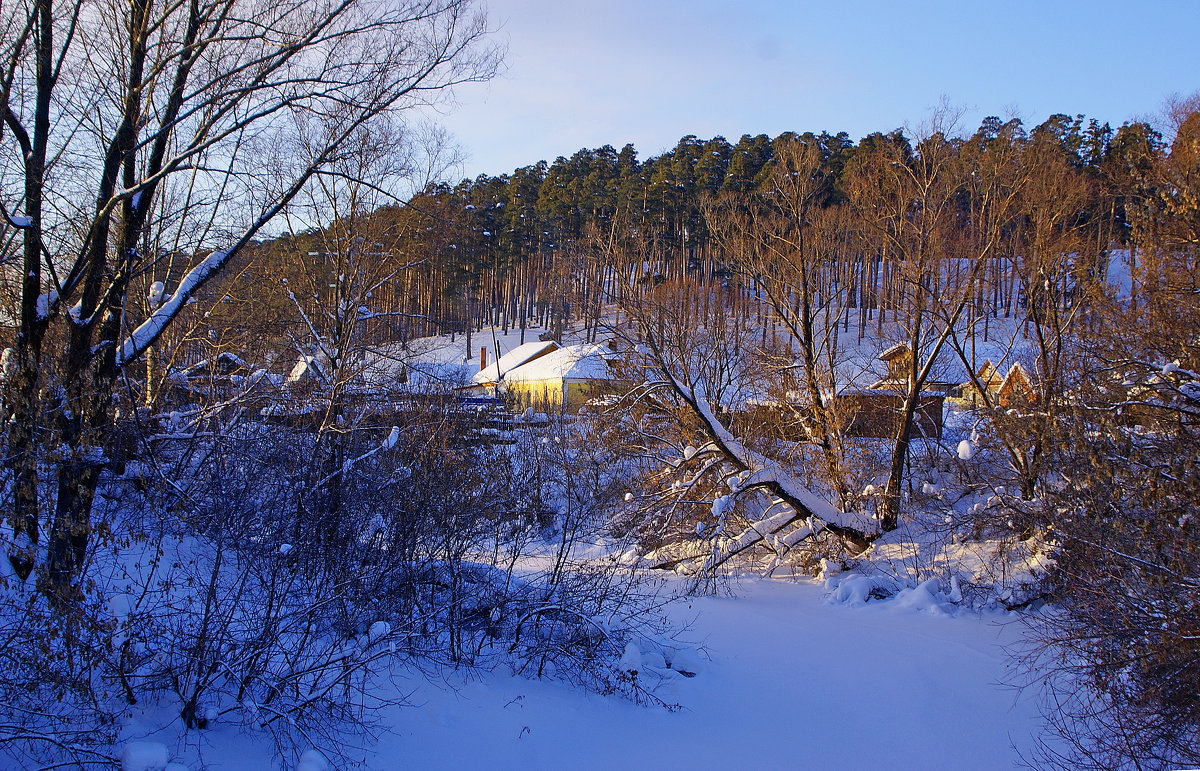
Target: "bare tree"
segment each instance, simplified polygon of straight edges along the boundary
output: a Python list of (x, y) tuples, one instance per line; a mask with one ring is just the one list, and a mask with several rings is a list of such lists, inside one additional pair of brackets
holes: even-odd
[(788, 404), (798, 404), (797, 418), (809, 440), (819, 446), (825, 470), (842, 509), (850, 504), (850, 493), (843, 467), (842, 427), (832, 398), (839, 388), (836, 355), (839, 316), (846, 301), (845, 289), (834, 278), (839, 267), (833, 234), (846, 224), (837, 220), (837, 210), (827, 208), (833, 176), (824, 151), (813, 136), (783, 139), (761, 194), (746, 206), (740, 196), (729, 196), (707, 210), (709, 225), (718, 243), (747, 280), (754, 282), (775, 319), (782, 324), (787, 336), (774, 369), (798, 372), (797, 387), (780, 394)]
[(1195, 520), (1200, 484), (1194, 459), (1200, 447), (1200, 242), (1196, 237), (1200, 124), (1200, 99), (1177, 101), (1166, 129), (1175, 135), (1152, 159), (1144, 205), (1133, 210), (1141, 255), (1137, 302), (1129, 296), (1093, 300), (1085, 333), (1076, 332), (1078, 377), (1057, 412), (1056, 460), (1043, 494), (1053, 514), (1049, 532), (1058, 544), (1051, 578), (1061, 597), (1058, 612), (1030, 620), (1038, 646), (1031, 651), (1032, 671), (1043, 691), (1050, 738), (1035, 759), (1042, 767), (1098, 769), (1164, 769), (1195, 766), (1200, 760), (1200, 704), (1194, 684), (1200, 676), (1200, 630), (1194, 610), (1200, 602), (1200, 573)]
[(989, 413), (1016, 477), (1023, 498), (1031, 500), (1050, 460), (1064, 395), (1071, 386), (1077, 351), (1076, 335), (1082, 334), (1086, 311), (1094, 307), (1103, 293), (1103, 282), (1093, 269), (1096, 255), (1090, 250), (1089, 223), (1083, 214), (1094, 199), (1087, 179), (1056, 143), (1036, 135), (1028, 142), (1019, 136), (990, 140), (994, 149), (997, 142), (1013, 143), (1003, 151), (1005, 162), (1016, 161), (1023, 170), (1023, 182), (1012, 208), (1018, 228), (1004, 256), (1026, 305), (1025, 323), (1017, 326), (1008, 349), (1018, 349), (1019, 337), (1028, 339), (1032, 349), (1033, 379), (1031, 392), (1021, 399), (1022, 404), (999, 405), (996, 391), (980, 381), (978, 368), (964, 341), (977, 337), (980, 318), (963, 332), (953, 331), (950, 339), (966, 367), (977, 397)]
[[(39, 530), (36, 391), (45, 371), (43, 343), (52, 319), (63, 318), (68, 331), (57, 407), (63, 451), (47, 556), (47, 591), (67, 598), (89, 546), (91, 503), (103, 461), (91, 448), (101, 444), (117, 373), (144, 353), (201, 287), (242, 251), (307, 184), (337, 159), (345, 142), (379, 114), (424, 104), (456, 83), (490, 77), (497, 58), (485, 42), (486, 20), (465, 0), (417, 0), (392, 4), (361, 0), (320, 3), (262, 3), (250, 0), (156, 4), (151, 0), (100, 4), (36, 0), (7, 6), (0, 21), (5, 61), (0, 99), (5, 129), (2, 176), (22, 193), (4, 202), (6, 224), (22, 231), (24, 250), (20, 321), (7, 403), (10, 411), (6, 467), (15, 479), (11, 521), (18, 543), (10, 558), (19, 576), (28, 577), (34, 566)], [(157, 241), (161, 250), (189, 256), (189, 268), (146, 319), (134, 329), (123, 328), (129, 281), (161, 255), (141, 252), (146, 230), (170, 235)], [(334, 126), (296, 163), (281, 163), (275, 149), (288, 145), (302, 116), (318, 116)]]
[[(625, 398), (638, 452), (660, 467), (649, 469), (651, 487), (641, 502), (669, 512), (687, 508), (697, 513), (685, 522), (712, 550), (702, 569), (708, 573), (730, 558), (758, 544), (785, 536), (784, 549), (826, 532), (854, 553), (863, 551), (876, 536), (870, 520), (858, 513), (843, 511), (831, 503), (821, 478), (807, 473), (804, 457), (791, 455), (791, 443), (779, 443), (738, 421), (738, 414), (771, 376), (762, 369), (754, 327), (730, 308), (720, 287), (667, 282), (623, 309), (630, 327), (624, 332), (630, 346), (620, 378), (631, 385)], [(739, 533), (729, 515), (738, 501), (748, 501), (749, 513)], [(682, 560), (669, 558), (658, 566), (668, 566)]]
[[(898, 133), (861, 147), (848, 183), (850, 197), (872, 249), (889, 254), (893, 262), (896, 318), (903, 343), (908, 347), (905, 382), (898, 385), (904, 396), (896, 431), (887, 482), (882, 498), (882, 528), (887, 531), (897, 528), (905, 469), (921, 394), (945, 344), (963, 317), (985, 268), (1000, 242), (1020, 180), (1012, 178), (1011, 163), (966, 164), (961, 154), (962, 142), (952, 136), (957, 115), (943, 108), (918, 135), (914, 146)], [(959, 200), (968, 193), (979, 200), (974, 219), (964, 222)]]

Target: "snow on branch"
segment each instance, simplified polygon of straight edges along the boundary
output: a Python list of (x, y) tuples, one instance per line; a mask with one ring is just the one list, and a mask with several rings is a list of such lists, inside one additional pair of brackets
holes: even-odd
[(775, 490), (786, 498), (789, 505), (800, 509), (804, 516), (816, 516), (829, 523), (843, 525), (844, 513), (823, 497), (814, 493), (792, 476), (780, 468), (779, 464), (748, 448), (728, 431), (713, 413), (709, 401), (682, 383), (664, 367), (663, 371), (677, 392), (692, 406), (705, 425), (711, 438), (728, 457), (751, 474), (739, 485), (739, 489), (768, 488)]
[(116, 365), (122, 366), (137, 358), (159, 337), (166, 325), (174, 319), (200, 286), (224, 266), (232, 253), (228, 250), (216, 250), (185, 274), (173, 294), (162, 302), (145, 321), (135, 328), (122, 345), (117, 355)]

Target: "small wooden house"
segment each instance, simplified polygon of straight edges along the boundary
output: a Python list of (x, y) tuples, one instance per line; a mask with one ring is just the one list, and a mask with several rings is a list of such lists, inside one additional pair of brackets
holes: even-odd
[(912, 364), (912, 353), (908, 345), (904, 343), (900, 343), (885, 350), (878, 355), (878, 359), (886, 363), (887, 367), (887, 376), (883, 380), (894, 381), (907, 381)]
[[(907, 343), (900, 343), (885, 350), (878, 355), (878, 359), (887, 364), (887, 375), (869, 386), (866, 390), (878, 390), (896, 392), (903, 392), (907, 390), (912, 364), (912, 352)], [(960, 393), (962, 382), (967, 379), (965, 369), (956, 361), (939, 361), (931, 370), (929, 376), (923, 386), (923, 390), (940, 393), (944, 396), (954, 396)]]
[(1005, 408), (1025, 407), (1036, 403), (1036, 394), (1031, 380), (1025, 370), (1020, 363), (1016, 362), (1011, 367), (996, 392), (996, 405)]
[[(994, 399), (1003, 381), (999, 371), (990, 359), (986, 359), (976, 372), (976, 378), (990, 399)], [(972, 379), (962, 383), (962, 398), (968, 400), (974, 406), (983, 400), (981, 392)]]
[[(894, 390), (868, 389), (838, 393), (835, 402), (835, 409), (847, 416), (846, 435), (873, 438), (893, 438), (897, 435), (906, 396)], [(913, 424), (909, 434), (910, 438), (941, 438), (943, 429), (944, 395), (938, 392), (928, 391), (920, 394)]]

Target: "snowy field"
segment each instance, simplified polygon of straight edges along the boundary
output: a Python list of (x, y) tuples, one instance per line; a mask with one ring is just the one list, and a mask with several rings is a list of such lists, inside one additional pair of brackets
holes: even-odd
[[(530, 680), (501, 670), (408, 668), (401, 664), (367, 693), (388, 705), (367, 710), (370, 735), (313, 736), (312, 746), (338, 745), (343, 757), (326, 759), (314, 751), (278, 760), (269, 736), (219, 719), (203, 731), (184, 731), (171, 704), (133, 708), (122, 733), (126, 771), (274, 768), (325, 771), (335, 768), (396, 769), (687, 768), (1014, 769), (1042, 725), (1032, 693), (1023, 694), (1004, 684), (1017, 680), (1004, 647), (1021, 640), (1020, 615), (992, 609), (981, 614), (946, 597), (904, 570), (913, 561), (986, 587), (990, 580), (971, 571), (972, 560), (992, 565), (957, 542), (925, 541), (903, 529), (877, 543), (874, 557), (840, 587), (812, 580), (732, 579), (721, 596), (679, 599), (668, 612), (692, 662), (689, 678), (649, 659), (642, 664), (665, 679), (654, 695), (679, 709), (636, 704), (622, 697), (599, 695), (554, 679)], [(406, 360), (409, 376), (461, 383), (480, 370), (479, 349), (485, 346), (489, 365), (522, 343), (519, 330), (486, 329), (473, 335), (469, 353), (464, 336), (427, 338), (379, 355), (373, 375), (387, 381)], [(859, 386), (884, 374), (876, 355), (888, 342), (870, 330), (861, 341), (852, 326), (841, 342), (846, 382)], [(1006, 363), (1026, 357), (1028, 344), (1016, 319), (992, 319), (990, 340), (977, 340), (978, 357)], [(971, 435), (971, 425), (952, 412), (940, 452), (951, 455), (958, 440)], [(950, 496), (956, 511), (984, 505), (992, 490)], [(876, 578), (896, 595), (881, 601), (861, 602)], [(542, 329), (530, 328), (524, 342), (536, 341)], [(1019, 577), (1030, 565), (1005, 565)], [(952, 482), (963, 469), (955, 466), (944, 475)], [(563, 343), (582, 342), (570, 329)], [(960, 561), (948, 566), (946, 548)], [(986, 552), (991, 543), (969, 544)]]
[[(1011, 769), (1039, 724), (1032, 699), (1000, 684), (1010, 676), (1003, 646), (1020, 637), (1016, 614), (945, 613), (943, 607), (915, 593), (855, 607), (831, 603), (822, 583), (747, 579), (730, 586), (737, 596), (682, 599), (671, 612), (678, 623), (693, 622), (685, 635), (700, 648), (696, 677), (675, 676), (658, 693), (681, 708), (675, 712), (581, 691), (564, 684), (485, 673), (446, 672), (440, 680), (410, 673), (396, 677), (397, 691), (406, 694), (410, 706), (385, 708), (376, 715), (382, 729), (374, 742), (346, 751), (369, 769), (691, 768)], [(256, 741), (227, 725), (214, 730), (139, 738), (166, 743), (172, 760), (192, 769), (271, 768), (274, 762), (260, 735)], [(293, 768), (321, 769), (320, 761)]]

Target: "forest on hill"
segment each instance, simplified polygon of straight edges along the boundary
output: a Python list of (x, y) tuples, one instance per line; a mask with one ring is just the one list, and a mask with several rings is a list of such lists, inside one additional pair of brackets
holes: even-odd
[[(923, 157), (922, 150), (939, 144), (937, 176), (939, 205), (953, 208), (955, 227), (987, 239), (994, 266), (986, 274), (988, 302), (1011, 315), (1022, 277), (1006, 268), (1029, 249), (1030, 239), (1049, 235), (1030, 231), (1030, 221), (1049, 201), (1034, 201), (1027, 191), (1002, 205), (1013, 211), (985, 235), (977, 214), (995, 204), (986, 197), (1007, 194), (1034, 177), (1059, 193), (1046, 225), (1067, 247), (1099, 255), (1118, 248), (1137, 254), (1170, 184), (1153, 171), (1172, 147), (1147, 123), (1125, 123), (1116, 129), (1095, 119), (1058, 114), (1029, 129), (1017, 119), (986, 118), (972, 134), (956, 136), (945, 125), (918, 138), (901, 130), (871, 134), (854, 143), (845, 133), (744, 135), (734, 145), (721, 136), (706, 140), (686, 135), (671, 151), (640, 161), (633, 145), (580, 150), (570, 157), (538, 162), (498, 176), (431, 184), (402, 203), (375, 196), (376, 209), (349, 202), (350, 211), (325, 213), (331, 228), (309, 228), (259, 246), (246, 285), (231, 289), (226, 310), (231, 318), (252, 318), (261, 307), (277, 323), (293, 318), (278, 279), (296, 280), (312, 254), (326, 266), (329, 254), (346, 253), (349, 242), (371, 243), (375, 274), (398, 273), (373, 292), (372, 310), (391, 318), (378, 324), (378, 339), (400, 340), (491, 325), (517, 328), (532, 322), (551, 329), (598, 309), (597, 299), (583, 296), (581, 277), (610, 268), (615, 249), (655, 262), (658, 276), (751, 285), (756, 278), (736, 269), (734, 213), (760, 219), (799, 205), (812, 224), (824, 278), (847, 288), (850, 306), (887, 309), (900, 297), (894, 286), (895, 261), (903, 255), (889, 240), (888, 227), (867, 213), (869, 188), (885, 193), (893, 169)], [(779, 177), (799, 164), (817, 180), (798, 202), (783, 200)], [(326, 295), (324, 282), (309, 278), (310, 294)]]

